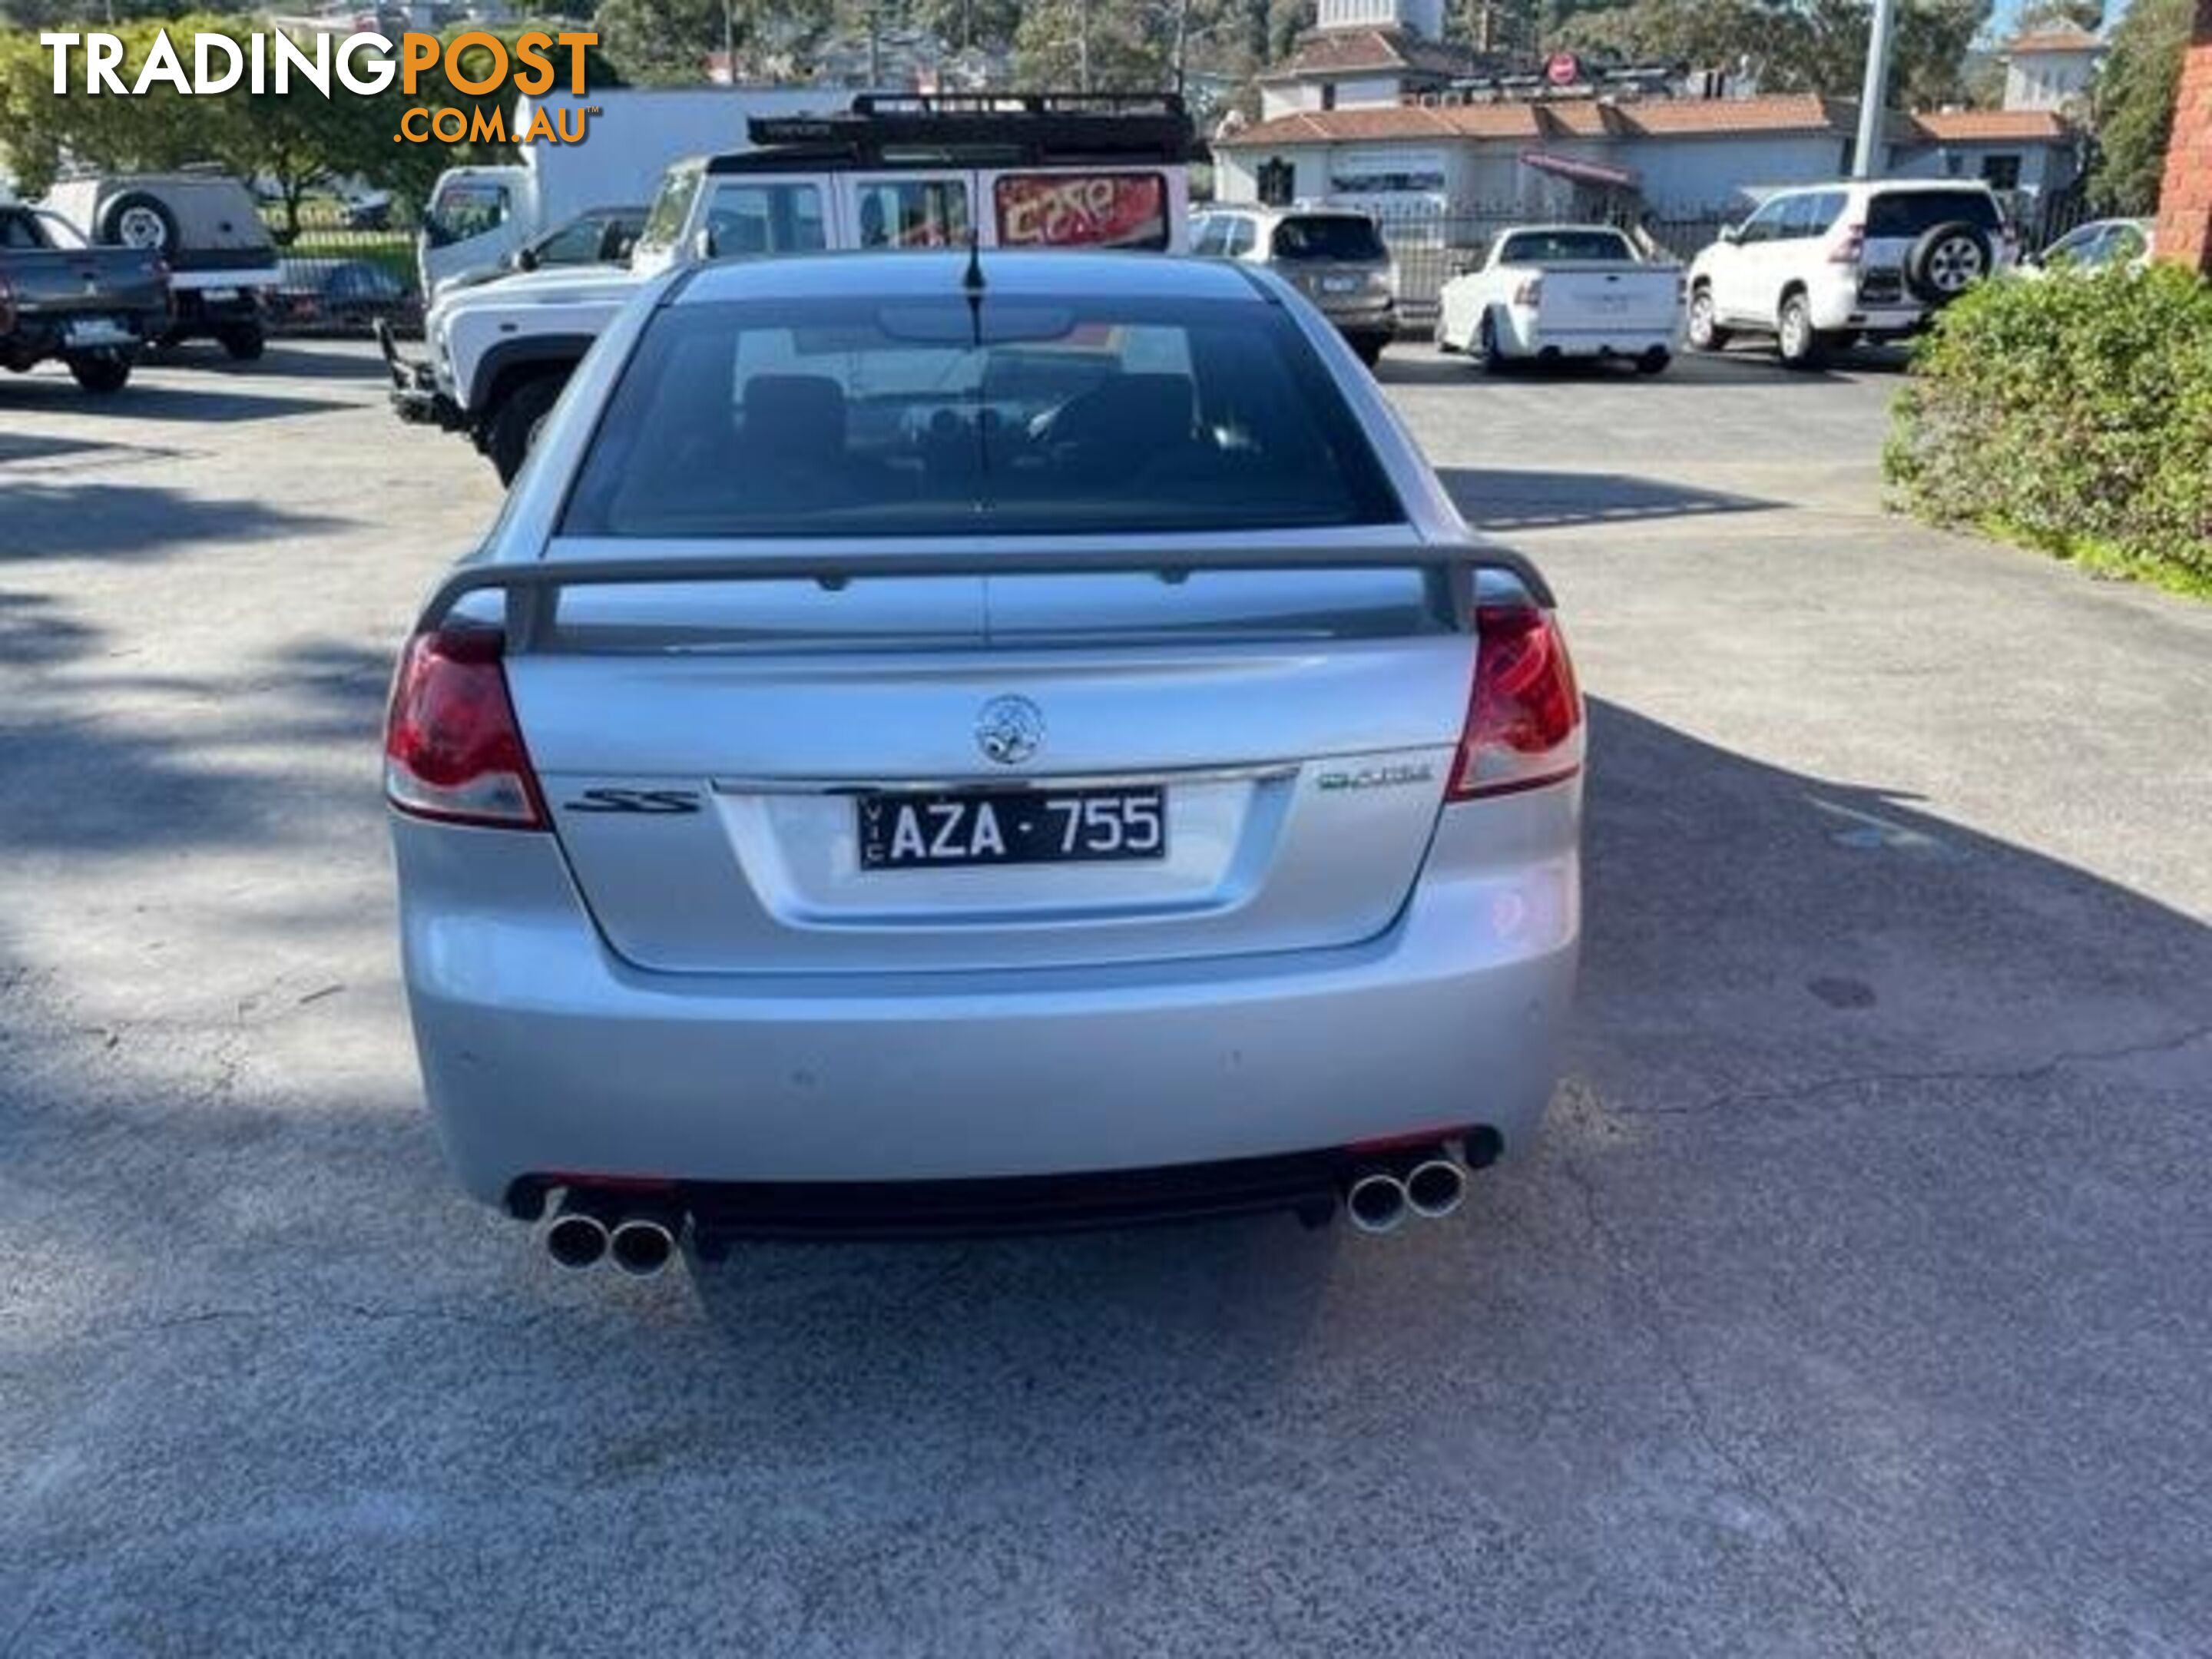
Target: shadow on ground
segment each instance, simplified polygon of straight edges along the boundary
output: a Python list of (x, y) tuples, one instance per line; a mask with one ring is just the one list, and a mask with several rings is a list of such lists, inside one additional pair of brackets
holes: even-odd
[(336, 528), (346, 520), (276, 506), (254, 499), (216, 500), (161, 486), (95, 482), (79, 484), (20, 477), (7, 483), (4, 518), (0, 518), (0, 564), (66, 558), (139, 560), (165, 557), (195, 544), (228, 544), (301, 535)]
[(247, 392), (234, 389), (258, 368), (247, 364), (235, 375), (210, 376), (204, 383), (182, 378), (155, 381), (142, 375), (112, 396), (87, 396), (67, 376), (37, 373), (23, 376), (0, 376), (0, 419), (15, 415), (51, 414), (89, 419), (241, 422), (352, 408), (353, 403), (272, 391)]
[[(317, 379), (377, 380), (386, 378), (383, 362), (368, 335), (335, 334), (270, 339), (261, 359), (244, 362), (230, 361), (217, 344), (209, 342), (188, 342), (144, 358), (148, 367), (189, 370), (238, 380), (265, 376), (293, 380)], [(410, 349), (404, 337), (403, 349)]]
[(1374, 372), (1384, 386), (1499, 386), (1586, 382), (1642, 384), (1653, 391), (1727, 389), (1746, 386), (1819, 386), (1859, 375), (1890, 376), (1909, 370), (1910, 351), (1897, 348), (1862, 348), (1832, 356), (1819, 368), (1793, 371), (1783, 366), (1771, 350), (1747, 345), (1717, 353), (1679, 353), (1666, 371), (1652, 376), (1640, 375), (1628, 362), (1583, 360), (1510, 364), (1493, 374), (1464, 354), (1448, 354), (1417, 346), (1401, 346), (1386, 354)]
[(1529, 530), (1772, 510), (1781, 502), (1626, 475), (1446, 466), (1437, 476), (1466, 520), (1477, 528), (1495, 531)]
[[(453, 1196), (416, 1103), (380, 913), (319, 945), (347, 996), (283, 996), (235, 1026), (79, 1029), (62, 961), (1, 974), (20, 1063), (0, 1086), (0, 1282), (15, 1287), (0, 1425), (20, 1470), (0, 1516), (20, 1652), (327, 1649), (399, 1607), (456, 1653), (623, 1641), (690, 1646), (739, 1629), (755, 1650), (994, 1651), (1336, 1651), (1384, 1638), (1394, 1651), (1458, 1653), (1478, 1629), (1518, 1651), (2181, 1651), (2212, 1613), (2194, 1555), (2212, 1520), (2202, 1486), (2172, 1478), (2212, 1436), (2201, 1379), (2212, 1360), (2203, 1113), (2212, 1053), (2187, 1039), (2212, 1021), (2212, 929), (2094, 876), (1931, 817), (1875, 786), (1794, 774), (1601, 704), (1590, 775), (1588, 983), (1572, 1085), (1542, 1146), (1478, 1181), (1468, 1215), (1374, 1242), (1269, 1221), (1049, 1242), (743, 1249), (697, 1287), (556, 1275), (515, 1228)], [(205, 758), (116, 772), (117, 811), (167, 827), (141, 850), (170, 861), (236, 828), (195, 811)], [(362, 663), (318, 653), (344, 721), (361, 715)], [(24, 744), (0, 744), (0, 794), (43, 783)], [(270, 859), (312, 871), (332, 845), (270, 840)], [(325, 799), (326, 817), (376, 812), (368, 792)]]
[[(283, 860), (299, 843), (327, 845), (332, 823), (375, 807), (374, 769), (392, 658), (385, 647), (316, 638), (214, 679), (140, 673), (99, 657), (104, 637), (40, 595), (0, 591), (0, 659), (32, 672), (0, 714), (0, 789), (9, 806), (0, 817), (0, 850), (89, 859), (185, 854), (204, 848), (264, 848), (271, 860)], [(156, 693), (173, 712), (159, 724), (116, 710), (116, 697)], [(339, 769), (353, 786), (336, 799), (325, 788), (331, 757), (358, 762)]]

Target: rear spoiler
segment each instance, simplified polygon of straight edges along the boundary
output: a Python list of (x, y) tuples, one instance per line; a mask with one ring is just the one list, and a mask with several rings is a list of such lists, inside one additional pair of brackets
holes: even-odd
[(1537, 604), (1549, 610), (1556, 603), (1547, 583), (1529, 560), (1509, 550), (1451, 544), (1346, 550), (1256, 545), (1215, 548), (1168, 556), (1123, 549), (955, 549), (944, 551), (857, 551), (832, 545), (812, 550), (712, 556), (548, 561), (463, 567), (447, 576), (432, 593), (417, 619), (418, 632), (437, 629), (472, 593), (495, 592), (504, 595), (506, 631), (512, 647), (526, 651), (548, 638), (556, 621), (560, 594), (567, 588), (777, 580), (812, 580), (832, 591), (862, 578), (1148, 574), (1173, 585), (1200, 571), (1419, 569), (1425, 574), (1432, 612), (1456, 632), (1472, 631), (1478, 576), (1486, 570), (1510, 577)]

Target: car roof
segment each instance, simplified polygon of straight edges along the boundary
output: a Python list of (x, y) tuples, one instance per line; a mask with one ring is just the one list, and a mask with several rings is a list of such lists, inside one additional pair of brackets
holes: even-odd
[(1845, 179), (1794, 184), (1771, 187), (1761, 199), (1769, 200), (1784, 195), (1855, 190), (1874, 191), (1902, 190), (1990, 194), (1992, 189), (1984, 179), (1899, 177), (1877, 179)]
[[(969, 258), (966, 252), (855, 252), (709, 264), (699, 268), (670, 295), (670, 303), (823, 298), (897, 299), (954, 296), (961, 295)], [(1138, 252), (985, 249), (978, 257), (988, 295), (1042, 298), (1121, 298), (1261, 301), (1261, 293), (1241, 270), (1219, 262)]]

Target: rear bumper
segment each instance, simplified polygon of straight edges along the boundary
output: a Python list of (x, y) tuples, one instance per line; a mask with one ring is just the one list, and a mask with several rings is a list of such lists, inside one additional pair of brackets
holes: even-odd
[(1398, 325), (1395, 301), (1386, 299), (1379, 301), (1320, 304), (1320, 309), (1329, 322), (1345, 336), (1356, 339), (1394, 337)]
[(465, 431), (468, 426), (466, 414), (438, 385), (429, 363), (407, 358), (399, 351), (391, 319), (380, 317), (374, 319), (372, 327), (392, 386), (388, 396), (396, 415), (404, 423), (433, 425), (447, 431)]
[(1915, 331), (1926, 324), (1931, 308), (1902, 294), (1895, 298), (1869, 299), (1861, 292), (1861, 277), (1854, 267), (1838, 267), (1834, 277), (1814, 283), (1808, 294), (1814, 326), (1822, 332), (1863, 331), (1899, 334)]
[(258, 290), (247, 287), (179, 288), (173, 291), (173, 313), (167, 332), (173, 336), (259, 323), (264, 317)]
[(88, 319), (49, 316), (35, 313), (17, 314), (13, 328), (0, 337), (0, 367), (22, 371), (48, 359), (64, 357), (77, 352), (125, 351), (135, 354), (143, 344), (147, 326), (158, 327), (161, 318), (119, 311), (88, 319), (96, 325), (75, 340), (70, 337), (72, 320), (82, 325)]
[(588, 921), (551, 838), (394, 821), (405, 978), (427, 1097), (449, 1161), (472, 1194), (499, 1203), (514, 1184), (562, 1172), (710, 1182), (911, 1182), (1068, 1176), (1275, 1158), (1421, 1131), (1489, 1125), (1511, 1151), (1531, 1138), (1556, 1079), (1578, 947), (1577, 784), (1486, 804), (1480, 833), (1519, 854), (1456, 865), (1462, 875), (1425, 878), (1392, 927), (1358, 946), (1254, 957), (1079, 969), (754, 976), (646, 973), (615, 958)]
[(1500, 335), (1501, 343), (1509, 356), (1562, 359), (1638, 359), (1653, 352), (1671, 353), (1676, 341), (1674, 329), (1607, 330), (1546, 329), (1518, 319)]

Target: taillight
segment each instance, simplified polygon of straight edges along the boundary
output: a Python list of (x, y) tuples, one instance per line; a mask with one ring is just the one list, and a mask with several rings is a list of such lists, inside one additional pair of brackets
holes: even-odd
[(1827, 261), (1836, 264), (1856, 264), (1862, 261), (1865, 236), (1865, 227), (1862, 224), (1850, 224), (1841, 228), (1835, 238), (1829, 245), (1826, 254)]
[(1524, 280), (1518, 284), (1514, 293), (1512, 301), (1516, 306), (1531, 307), (1540, 305), (1541, 293), (1541, 282), (1540, 277), (1531, 277)]
[(385, 781), (387, 800), (401, 811), (443, 822), (539, 830), (547, 823), (543, 801), (515, 718), (501, 664), (503, 637), (491, 629), (455, 629), (417, 635), (408, 643), (395, 676), (385, 739)]
[(1478, 653), (1472, 693), (1446, 799), (1458, 800), (1531, 788), (1571, 777), (1581, 767), (1583, 748), (1582, 702), (1564, 639), (1547, 612), (1532, 605), (1480, 605), (1476, 611)]

